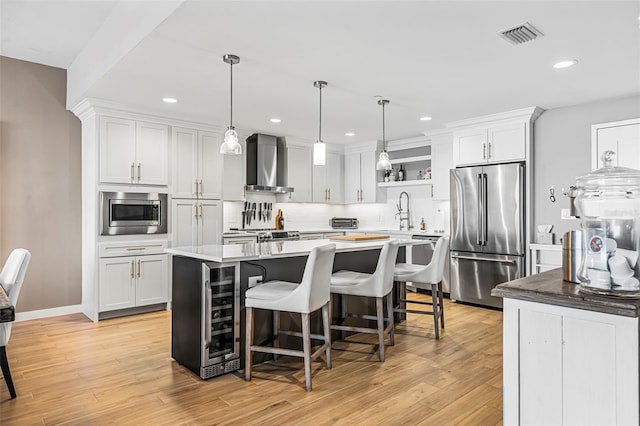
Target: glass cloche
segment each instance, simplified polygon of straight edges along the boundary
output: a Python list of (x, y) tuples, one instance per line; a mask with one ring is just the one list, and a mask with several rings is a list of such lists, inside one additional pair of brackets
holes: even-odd
[(640, 247), (640, 170), (614, 166), (615, 152), (606, 150), (602, 155), (603, 167), (576, 179), (577, 195), (575, 203), (581, 218), (583, 230), (583, 256), (578, 275), (582, 291), (593, 293), (618, 296), (640, 298), (640, 265), (638, 258)]

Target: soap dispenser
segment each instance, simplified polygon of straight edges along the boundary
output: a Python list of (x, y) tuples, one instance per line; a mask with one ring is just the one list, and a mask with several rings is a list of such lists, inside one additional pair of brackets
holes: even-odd
[(426, 229), (426, 224), (424, 220), (424, 218), (422, 218), (420, 224), (420, 229), (423, 231), (427, 230)]

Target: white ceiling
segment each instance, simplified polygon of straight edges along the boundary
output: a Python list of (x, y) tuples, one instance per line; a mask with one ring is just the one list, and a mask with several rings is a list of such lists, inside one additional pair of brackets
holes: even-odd
[[(323, 140), (334, 143), (381, 139), (382, 113), (374, 96), (380, 95), (392, 101), (386, 109), (387, 140), (415, 136), (456, 120), (531, 106), (548, 109), (640, 93), (640, 3), (636, 1), (343, 1), (187, 1), (94, 84), (85, 95), (122, 103), (138, 109), (206, 122), (227, 125), (229, 117), (229, 66), (221, 60), (225, 52), (241, 56), (241, 63), (234, 67), (234, 124), (240, 128), (313, 140), (318, 134), (318, 89), (313, 87), (313, 80), (326, 80), (329, 84), (323, 91)], [(2, 0), (2, 55), (67, 68), (117, 1), (24, 1)], [(515, 46), (498, 37), (498, 31), (528, 21), (546, 35), (538, 40)], [(566, 58), (578, 59), (578, 65), (561, 71), (552, 68), (553, 63)], [(166, 95), (180, 99), (176, 105), (165, 105), (159, 100)], [(423, 114), (433, 116), (431, 123), (417, 120)], [(281, 124), (268, 123), (271, 116), (283, 119)], [(355, 138), (343, 136), (348, 130), (356, 133)]]

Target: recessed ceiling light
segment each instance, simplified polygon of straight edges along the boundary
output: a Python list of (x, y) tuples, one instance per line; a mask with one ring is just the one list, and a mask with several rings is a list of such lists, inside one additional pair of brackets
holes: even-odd
[(277, 118), (271, 118), (269, 121), (272, 123), (281, 123), (281, 119)]
[(423, 121), (428, 121), (432, 120), (432, 117), (428, 116), (427, 116), (420, 117), (420, 120)]
[(553, 65), (553, 68), (560, 69), (567, 68), (572, 66), (576, 64), (578, 61), (574, 59), (575, 60), (566, 60), (558, 62)]
[(171, 103), (171, 104), (179, 102), (178, 101), (178, 100), (174, 98), (168, 97), (164, 97), (163, 99), (162, 97), (162, 101), (166, 103)]
[(345, 135), (346, 136), (352, 137), (350, 136), (355, 136), (355, 133), (351, 132), (346, 132)]

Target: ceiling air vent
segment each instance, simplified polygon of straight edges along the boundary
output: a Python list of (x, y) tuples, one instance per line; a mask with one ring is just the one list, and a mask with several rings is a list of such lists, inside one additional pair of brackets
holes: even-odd
[(531, 41), (539, 37), (544, 36), (542, 32), (534, 27), (530, 23), (526, 22), (524, 23), (504, 30), (499, 33), (500, 36), (512, 44), (516, 45)]

